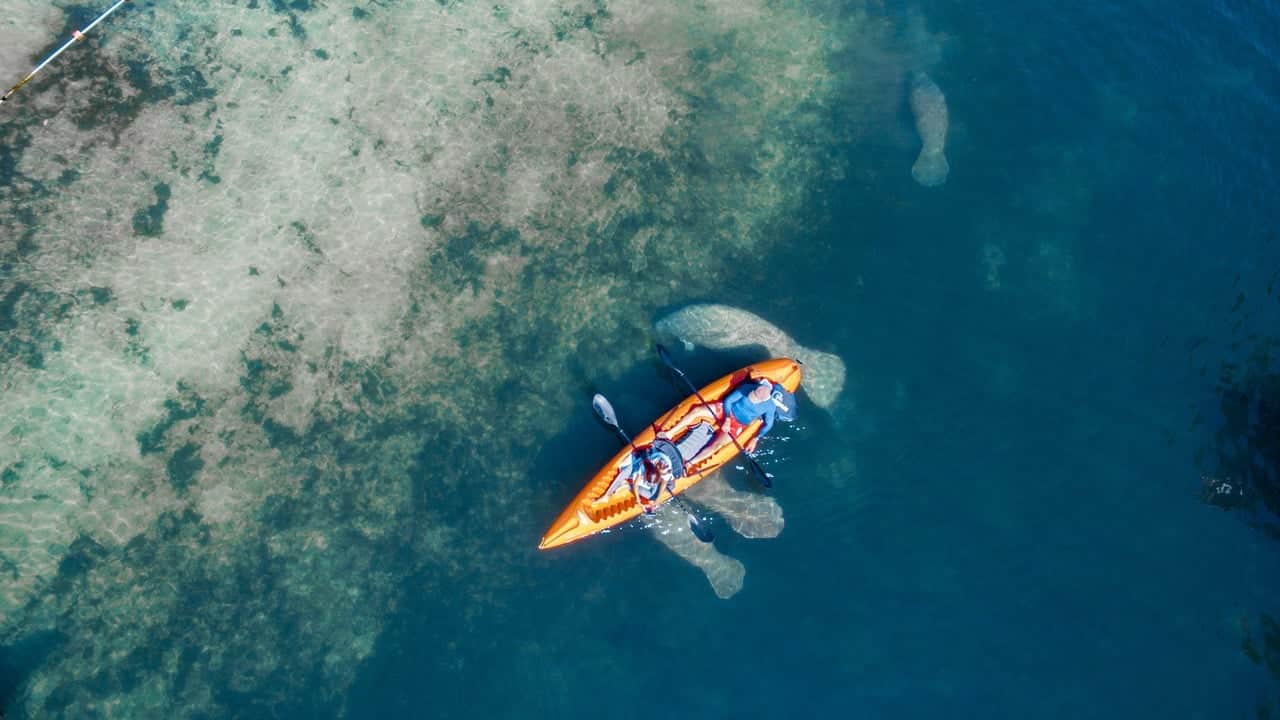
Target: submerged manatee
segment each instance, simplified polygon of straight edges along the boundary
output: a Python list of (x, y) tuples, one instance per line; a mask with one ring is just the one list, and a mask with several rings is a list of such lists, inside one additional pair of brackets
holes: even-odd
[(721, 474), (717, 473), (699, 482), (685, 493), (686, 497), (709, 508), (725, 519), (733, 530), (745, 538), (756, 539), (778, 537), (785, 524), (781, 507), (771, 496), (733, 489)]
[(717, 596), (724, 600), (730, 598), (742, 589), (746, 569), (739, 560), (723, 554), (711, 543), (703, 543), (695, 537), (688, 526), (685, 513), (669, 502), (658, 510), (659, 523), (651, 528), (658, 540), (678, 555), (704, 572)]
[[(784, 526), (782, 509), (771, 496), (736, 490), (718, 473), (703, 480), (685, 493), (685, 497), (707, 507), (725, 519), (732, 529), (747, 539), (778, 537)], [(746, 569), (740, 561), (722, 553), (712, 544), (698, 541), (689, 529), (685, 513), (678, 507), (668, 504), (659, 509), (659, 522), (651, 528), (662, 543), (686, 561), (703, 571), (718, 597), (726, 600), (742, 589)]]
[(923, 72), (917, 72), (912, 75), (910, 94), (910, 105), (922, 143), (919, 155), (911, 170), (912, 177), (920, 184), (928, 188), (944, 184), (949, 173), (949, 165), (944, 153), (948, 123), (948, 112), (945, 97), (939, 87)]
[[(845, 367), (839, 356), (805, 348), (780, 329), (750, 312), (720, 304), (698, 304), (685, 307), (660, 319), (654, 326), (660, 335), (676, 339), (688, 346), (697, 345), (718, 350), (760, 345), (772, 356), (796, 357), (805, 364), (802, 388), (817, 405), (830, 408), (844, 387)], [(718, 473), (701, 481), (686, 493), (689, 499), (707, 507), (725, 519), (732, 529), (746, 538), (773, 538), (784, 528), (782, 507), (770, 496), (733, 489), (722, 475)], [(729, 598), (742, 588), (746, 570), (741, 562), (720, 552), (712, 544), (699, 542), (689, 530), (683, 512), (668, 505), (663, 508), (662, 525), (653, 527), (659, 540), (671, 550), (704, 572), (719, 598)]]
[(826, 408), (831, 406), (843, 389), (845, 378), (845, 365), (838, 356), (803, 347), (781, 330), (763, 319), (747, 311), (721, 304), (695, 304), (680, 309), (655, 322), (657, 333), (678, 339), (687, 346), (697, 345), (718, 350), (755, 345), (763, 345), (772, 357), (784, 356), (799, 359), (804, 365), (804, 378), (802, 388), (817, 405)]

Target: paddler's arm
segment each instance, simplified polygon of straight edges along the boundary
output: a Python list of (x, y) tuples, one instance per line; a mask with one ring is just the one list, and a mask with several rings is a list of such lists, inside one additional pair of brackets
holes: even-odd
[(770, 431), (774, 424), (776, 413), (776, 409), (770, 404), (762, 416), (763, 424), (759, 433), (749, 441), (745, 449), (749, 453), (754, 453), (759, 439), (765, 436)]
[(770, 403), (770, 406), (763, 416), (764, 420), (764, 423), (757, 437), (758, 438), (764, 437), (770, 431), (774, 424), (776, 415), (776, 410)]

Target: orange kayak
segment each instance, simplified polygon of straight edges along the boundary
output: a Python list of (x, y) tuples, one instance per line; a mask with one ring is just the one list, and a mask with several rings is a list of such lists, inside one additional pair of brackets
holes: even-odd
[[(639, 463), (630, 447), (625, 447), (596, 473), (558, 517), (541, 539), (539, 548), (543, 550), (565, 545), (634, 519), (643, 512), (628, 480)], [(775, 358), (750, 365), (720, 378), (702, 388), (699, 393), (711, 406), (718, 406), (733, 389), (748, 379), (767, 379), (793, 393), (799, 388), (802, 376), (801, 366), (795, 359)], [(674, 494), (679, 495), (734, 458), (739, 452), (733, 443), (724, 443), (722, 447), (696, 463), (685, 465), (683, 477), (676, 478)], [(696, 395), (692, 395), (632, 437), (634, 444), (643, 454), (652, 447), (658, 432), (671, 429), (701, 402)], [(756, 436), (764, 421), (756, 419), (741, 428), (735, 438), (743, 447)], [(655, 501), (660, 504), (670, 500), (671, 496), (664, 487)]]

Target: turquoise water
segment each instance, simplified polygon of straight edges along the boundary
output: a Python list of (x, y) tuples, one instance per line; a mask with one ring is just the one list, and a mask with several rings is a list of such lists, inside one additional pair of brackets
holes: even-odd
[[(1268, 130), (1275, 124), (1280, 13), (1273, 3), (1075, 7), (1051, 4), (705, 3), (284, 3), (131, 3), (0, 108), (0, 706), (6, 717), (543, 717), (555, 714), (737, 718), (859, 713), (875, 717), (1250, 717), (1280, 709), (1279, 645), (1265, 630), (1278, 605), (1274, 434), (1231, 419), (1231, 397), (1275, 407), (1276, 177)], [(639, 524), (549, 553), (535, 550), (548, 523), (618, 445), (590, 414), (591, 393), (604, 392), (633, 431), (684, 396), (650, 352), (657, 318), (703, 301), (745, 308), (811, 350), (839, 354), (848, 368), (844, 392), (826, 409), (802, 395), (801, 419), (763, 444), (786, 527), (775, 539), (746, 539), (710, 510), (719, 563), (742, 563), (742, 588), (722, 599), (698, 570)], [(0, 34), (0, 68), (14, 80), (99, 8), (9, 0)], [(914, 73), (925, 71), (946, 97), (948, 177), (925, 188), (910, 173), (920, 147), (910, 99)], [(688, 375), (702, 383), (766, 355), (764, 350), (672, 347)], [(1202, 476), (1245, 478), (1257, 502), (1228, 512), (1201, 502)], [(760, 493), (738, 468), (726, 475), (738, 492)]]

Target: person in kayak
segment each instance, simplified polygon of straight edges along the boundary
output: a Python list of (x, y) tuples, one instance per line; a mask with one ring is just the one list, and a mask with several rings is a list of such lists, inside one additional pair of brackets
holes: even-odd
[(786, 409), (782, 402), (781, 388), (767, 379), (750, 379), (738, 385), (720, 404), (708, 405), (696, 405), (668, 431), (656, 434), (661, 439), (680, 438), (685, 430), (701, 423), (708, 423), (718, 427), (718, 431), (704, 447), (686, 460), (686, 465), (695, 465), (710, 456), (741, 433), (744, 427), (756, 419), (763, 418), (763, 424), (759, 432), (745, 445), (744, 450), (748, 453), (754, 452), (760, 438), (766, 435), (773, 427), (779, 408)]
[(664, 453), (652, 447), (644, 449), (644, 458), (633, 464), (632, 473), (629, 480), (632, 491), (645, 514), (653, 514), (656, 510), (658, 498), (664, 486), (674, 496), (676, 476), (670, 458)]

